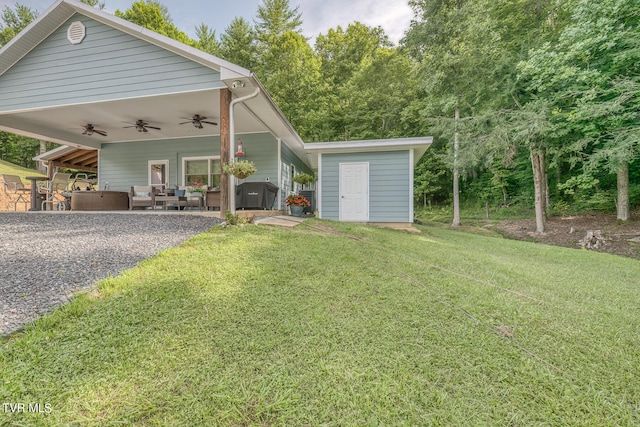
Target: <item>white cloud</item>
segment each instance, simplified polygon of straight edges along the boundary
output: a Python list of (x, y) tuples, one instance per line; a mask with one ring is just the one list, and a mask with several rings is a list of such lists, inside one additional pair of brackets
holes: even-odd
[[(309, 37), (315, 37), (319, 34), (326, 34), (330, 28), (335, 28), (339, 25), (344, 29), (351, 23), (357, 21), (371, 27), (381, 26), (392, 41), (397, 44), (409, 27), (413, 15), (407, 0), (300, 0), (300, 10), (303, 14), (303, 27), (305, 35)], [(296, 5), (293, 0), (290, 5)]]
[[(392, 42), (397, 44), (409, 27), (412, 17), (412, 13), (407, 0), (290, 0), (291, 8), (299, 5), (303, 20), (303, 34), (311, 39), (312, 44), (318, 34), (326, 34), (329, 29), (341, 26), (344, 30), (351, 23), (358, 21), (368, 26), (381, 26)], [(177, 27), (191, 36), (195, 37), (194, 27), (202, 23), (209, 25), (219, 37), (235, 17), (243, 16), (252, 24), (262, 0), (235, 0), (231, 2), (227, 0), (159, 0), (162, 4), (166, 5)], [(0, 0), (0, 11), (7, 5), (13, 7), (18, 2), (42, 12), (52, 5), (56, 0)], [(113, 13), (116, 9), (127, 10), (134, 0), (104, 0), (106, 4), (106, 12)]]

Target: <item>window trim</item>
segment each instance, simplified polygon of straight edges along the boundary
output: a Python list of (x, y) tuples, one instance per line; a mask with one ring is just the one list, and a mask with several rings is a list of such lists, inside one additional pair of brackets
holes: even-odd
[(186, 162), (191, 161), (204, 160), (208, 161), (207, 165), (208, 169), (207, 174), (208, 180), (211, 176), (212, 172), (212, 161), (216, 160), (220, 161), (220, 156), (192, 156), (188, 157), (182, 157), (182, 169), (180, 178), (183, 186), (187, 186), (189, 185), (186, 181)]

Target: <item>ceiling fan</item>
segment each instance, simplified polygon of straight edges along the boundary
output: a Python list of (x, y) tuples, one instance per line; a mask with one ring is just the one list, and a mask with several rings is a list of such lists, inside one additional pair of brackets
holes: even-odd
[(84, 130), (81, 134), (90, 136), (94, 134), (95, 133), (102, 136), (107, 136), (107, 132), (102, 130), (96, 129), (93, 124), (88, 124), (83, 126)]
[(203, 123), (213, 125), (217, 125), (217, 123), (216, 122), (208, 121), (206, 116), (200, 116), (199, 114), (195, 114), (192, 118), (188, 119), (189, 118), (182, 118), (189, 121), (183, 122), (181, 122), (180, 125), (191, 123), (197, 128), (199, 129), (203, 129)]
[(161, 128), (152, 126), (149, 125), (146, 121), (142, 120), (137, 120), (136, 123), (131, 123), (131, 126), (126, 126), (122, 128), (135, 128), (139, 132), (144, 132), (146, 133), (150, 131), (147, 129), (161, 130)]

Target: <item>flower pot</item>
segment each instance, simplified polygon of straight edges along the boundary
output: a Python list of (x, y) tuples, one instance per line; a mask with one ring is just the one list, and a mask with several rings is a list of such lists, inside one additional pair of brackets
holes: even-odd
[(292, 205), (291, 207), (290, 205), (291, 216), (297, 217), (301, 217), (303, 212), (304, 208), (303, 206), (298, 206)]

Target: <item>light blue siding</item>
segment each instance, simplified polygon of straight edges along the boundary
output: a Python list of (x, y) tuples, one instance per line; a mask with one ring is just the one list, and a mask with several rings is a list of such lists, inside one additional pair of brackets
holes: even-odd
[(254, 162), (258, 171), (253, 175), (244, 180), (238, 180), (238, 183), (247, 182), (265, 182), (268, 176), (270, 182), (277, 185), (278, 178), (277, 159), (277, 140), (270, 134), (247, 134), (243, 135), (236, 135), (236, 145), (233, 149), (237, 149), (237, 139), (241, 140), (246, 154), (242, 159)]
[(410, 153), (406, 151), (353, 153), (343, 154), (322, 154), (321, 161), (321, 216), (325, 219), (339, 220), (339, 199), (340, 195), (339, 168), (340, 163), (355, 162), (369, 162), (369, 222), (412, 222), (411, 213), (412, 198), (410, 184), (411, 174)]
[(129, 191), (132, 185), (148, 185), (148, 160), (169, 160), (169, 186), (182, 185), (182, 157), (209, 156), (219, 156), (220, 142), (219, 137), (202, 137), (200, 138), (176, 139), (110, 144), (103, 144), (100, 152), (98, 176), (100, 188), (103, 189), (107, 181), (109, 190), (122, 191)]
[[(173, 53), (81, 15), (76, 14), (4, 74), (0, 78), (0, 111), (36, 108), (165, 94), (175, 92), (183, 92), (185, 87), (192, 91), (222, 86), (219, 73)], [(82, 21), (86, 28), (86, 37), (80, 44), (72, 45), (67, 39), (67, 30), (70, 22)]]
[[(169, 186), (182, 185), (182, 160), (186, 157), (220, 156), (220, 136), (210, 137), (186, 138), (111, 144), (102, 144), (99, 162), (99, 185), (102, 190), (107, 182), (110, 190), (121, 191), (128, 191), (132, 185), (148, 185), (148, 160), (169, 160)], [(246, 152), (245, 160), (253, 161), (256, 165), (258, 172), (245, 180), (240, 180), (239, 183), (246, 182), (265, 181), (268, 176), (272, 182), (277, 183), (277, 142), (270, 133), (261, 134), (237, 135), (242, 141)]]

